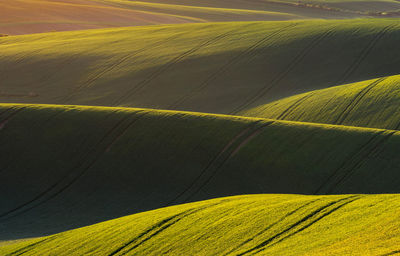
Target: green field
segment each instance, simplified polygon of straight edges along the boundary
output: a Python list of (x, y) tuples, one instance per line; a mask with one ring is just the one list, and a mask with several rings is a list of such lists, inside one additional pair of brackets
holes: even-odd
[(169, 205), (224, 196), (260, 193), (331, 194), (398, 193), (399, 165), (400, 135), (395, 131), (315, 124), (184, 112), (121, 108), (89, 107), (45, 105), (25, 105), (1, 104), (0, 161), (3, 167), (0, 176), (2, 183), (0, 205), (0, 239), (31, 237), (91, 224), (96, 222)]
[(301, 93), (348, 83), (397, 74), (400, 63), (400, 54), (397, 49), (400, 38), (400, 27), (397, 20), (365, 19), (360, 20), (325, 21), (251, 22), (195, 24), (97, 30), (30, 35), (0, 38), (0, 61), (2, 86), (0, 90), (0, 101), (5, 102), (144, 107), (162, 109), (172, 109), (214, 113), (233, 114), (283, 98)]
[(400, 2), (396, 0), (145, 0), (5, 0), (0, 3), (0, 256), (35, 255), (189, 255), (258, 255), (285, 256), (365, 255), (382, 256), (400, 255), (400, 50)]
[(400, 199), (398, 195), (352, 195), (330, 196), (272, 195), (253, 195), (222, 198), (170, 207), (149, 211), (50, 236), (0, 247), (0, 254), (5, 255), (208, 255), (359, 255), (399, 255), (400, 233), (398, 228), (400, 215)]
[(343, 125), (400, 130), (399, 116), (400, 102), (399, 94), (400, 76), (397, 75), (349, 84), (314, 91), (290, 97), (244, 111), (239, 114), (243, 115), (277, 119)]

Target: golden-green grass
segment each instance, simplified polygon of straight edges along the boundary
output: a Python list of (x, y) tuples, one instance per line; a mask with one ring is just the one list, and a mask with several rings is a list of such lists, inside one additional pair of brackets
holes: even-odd
[(397, 131), (281, 121), (233, 116), (144, 109), (47, 105), (0, 104), (0, 194), (0, 240), (41, 236), (147, 210), (180, 203), (233, 195), (264, 193), (333, 194), (384, 193), (399, 193), (399, 165), (400, 135)]
[(266, 20), (285, 20), (305, 18), (312, 18), (314, 15), (309, 15), (303, 16), (292, 13), (285, 13), (278, 10), (270, 11), (262, 9), (256, 10), (242, 9), (243, 5), (237, 9), (229, 8), (229, 4), (219, 8), (212, 7), (190, 6), (171, 4), (165, 1), (161, 3), (152, 3), (135, 1), (117, 0), (60, 0), (56, 1), (38, 0), (4, 0), (0, 2), (0, 8), (2, 11), (0, 18), (0, 33), (13, 35), (57, 31), (79, 30), (83, 29), (147, 25), (162, 24), (175, 24), (195, 22), (245, 21)]
[(400, 233), (399, 227), (400, 211), (400, 195), (343, 195), (325, 196), (279, 195), (249, 195), (221, 198), (164, 208), (132, 215), (49, 236), (11, 244), (0, 247), (0, 253), (7, 256), (18, 255), (283, 255), (308, 255), (399, 255)]
[(217, 7), (195, 6), (200, 3), (196, 1), (189, 2), (185, 4), (172, 4), (164, 1), (160, 2), (132, 1), (126, 0), (95, 0), (104, 4), (137, 10), (148, 11), (154, 13), (163, 13), (180, 17), (187, 17), (188, 20), (192, 19), (193, 21), (210, 22), (233, 21), (242, 21), (273, 20), (305, 19), (309, 17), (289, 13), (263, 10), (254, 10), (246, 8), (244, 4), (241, 8), (229, 8), (229, 3), (225, 1), (225, 6), (216, 8)]
[[(365, 1), (357, 0), (304, 0), (300, 1), (292, 0), (274, 0), (252, 1), (230, 0), (218, 0), (220, 1), (210, 0), (199, 1), (193, 0), (170, 0), (161, 2), (160, 0), (143, 0), (141, 1), (132, 1), (137, 8), (141, 8), (143, 4), (151, 3), (156, 5), (162, 3), (172, 6), (176, 5), (190, 7), (203, 7), (222, 8), (244, 10), (272, 11), (282, 13), (288, 13), (309, 18), (324, 18), (331, 19), (362, 17), (366, 17), (370, 16), (377, 17), (384, 17), (384, 15), (376, 15), (382, 12), (387, 12), (398, 11), (400, 4), (395, 0), (369, 0)], [(98, 0), (104, 3), (126, 3), (126, 0)], [(168, 11), (168, 8), (156, 8), (162, 12)]]
[(259, 106), (249, 110), (243, 111), (240, 115), (297, 121), (345, 125), (380, 128), (396, 130), (400, 128), (399, 116), (400, 102), (400, 76), (393, 76), (385, 77), (318, 90), (290, 97), (267, 104)]
[(0, 38), (0, 102), (42, 103), (143, 107), (229, 114), (233, 114), (286, 97), (317, 89), (321, 89), (341, 84), (397, 74), (400, 63), (398, 44), (400, 37), (400, 27), (396, 19), (361, 19), (357, 20), (325, 21), (239, 22), (152, 26), (41, 34)]

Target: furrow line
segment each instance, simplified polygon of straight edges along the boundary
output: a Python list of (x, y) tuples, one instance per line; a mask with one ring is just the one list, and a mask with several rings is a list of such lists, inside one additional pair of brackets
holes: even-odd
[[(208, 173), (224, 155), (227, 154), (231, 155), (234, 150), (234, 145), (239, 144), (254, 133), (254, 130), (258, 130), (256, 128), (260, 121), (255, 122), (251, 123), (247, 127), (232, 138), (217, 155), (214, 156), (211, 160), (195, 179), (181, 192), (170, 201), (166, 204), (168, 206), (177, 202), (180, 198), (184, 197), (184, 195), (189, 193), (189, 191), (193, 190), (197, 191), (195, 188), (197, 184), (201, 183), (202, 178), (207, 175), (207, 171)], [(182, 200), (185, 202), (188, 198)]]
[[(271, 245), (275, 240), (283, 236), (285, 237), (278, 241), (281, 241), (292, 235), (293, 235), (305, 229), (321, 219), (327, 216), (338, 209), (345, 205), (345, 203), (337, 206), (325, 213), (318, 217), (318, 215), (331, 207), (336, 205), (343, 201), (356, 197), (352, 196), (349, 197), (343, 198), (329, 203), (313, 211), (298, 221), (294, 223), (287, 228), (255, 246), (237, 255), (240, 256), (248, 254), (256, 251), (257, 252), (265, 250), (267, 246)], [(305, 223), (311, 219), (311, 223), (305, 224)], [(299, 228), (297, 231), (292, 232), (295, 228)], [(306, 224), (303, 226), (301, 225)]]
[(349, 168), (352, 169), (358, 163), (354, 164), (353, 162), (360, 157), (358, 156), (363, 154), (374, 141), (376, 139), (384, 133), (384, 131), (380, 131), (376, 133), (370, 138), (369, 140), (360, 147), (353, 153), (348, 156), (337, 169), (335, 169), (329, 177), (318, 187), (314, 193), (315, 194), (320, 194), (322, 190), (323, 189), (330, 190), (329, 185), (335, 178), (335, 177), (339, 175), (341, 171), (344, 171)]
[[(337, 206), (337, 202), (334, 207), (326, 212), (317, 217), (309, 223), (300, 228), (292, 233), (288, 234), (287, 236), (283, 237), (277, 241), (273, 242), (273, 243), (266, 246), (267, 247), (260, 248), (256, 253), (266, 250), (266, 249), (279, 243), (286, 239), (287, 239), (303, 231), (322, 219), (328, 216), (343, 207), (359, 199), (360, 199), (360, 197), (353, 196), (344, 199), (351, 199), (347, 201), (338, 205)], [(341, 201), (343, 200), (338, 200)]]
[(307, 94), (303, 97), (302, 97), (286, 109), (275, 119), (281, 120), (285, 119), (289, 114), (306, 100), (312, 96), (313, 96), (313, 94), (312, 92)]
[[(19, 108), (9, 115), (4, 119), (0, 122), (0, 130), (2, 130), (9, 121), (15, 116), (27, 107), (24, 106)], [(6, 111), (1, 114), (8, 112), (9, 111)]]
[[(110, 146), (110, 145), (114, 144), (116, 139), (120, 138), (120, 133), (116, 134), (115, 138), (112, 139), (111, 142), (105, 145), (104, 149), (98, 150), (107, 138), (111, 136), (130, 116), (127, 116), (122, 119), (105, 134), (91, 151), (88, 152), (83, 159), (83, 161), (76, 166), (73, 170), (84, 169), (74, 177), (72, 176), (73, 172), (68, 172), (58, 181), (44, 191), (39, 194), (32, 199), (25, 203), (19, 206), (0, 215), (0, 221), (15, 217), (22, 214), (47, 202), (63, 192), (70, 187), (92, 167), (97, 161), (106, 151)], [(142, 116), (135, 117), (135, 119), (128, 123), (127, 127), (122, 128), (124, 132), (134, 123)], [(93, 154), (93, 158), (86, 167), (84, 167), (85, 163), (92, 153)], [(45, 198), (45, 196), (55, 189), (54, 193)], [(61, 184), (65, 182), (67, 183), (63, 186)], [(58, 185), (62, 187), (57, 190)], [(70, 178), (71, 177), (70, 181), (66, 181)]]
[(268, 35), (249, 47), (244, 51), (240, 53), (232, 58), (214, 73), (212, 74), (203, 82), (196, 88), (176, 101), (167, 108), (169, 109), (173, 109), (177, 107), (192, 97), (197, 93), (201, 91), (209, 85), (213, 81), (223, 74), (228, 71), (230, 67), (238, 62), (247, 55), (250, 60), (256, 56), (255, 51), (262, 45), (269, 40), (290, 28), (297, 26), (297, 22), (284, 27)]
[(349, 178), (356, 170), (360, 168), (365, 160), (372, 154), (378, 151), (390, 138), (395, 132), (389, 132), (389, 133), (374, 145), (372, 149), (368, 150), (360, 159), (358, 163), (352, 168), (343, 175), (336, 183), (332, 185), (330, 189), (328, 189), (328, 193), (330, 193), (341, 184), (345, 181), (349, 179)]
[(7, 256), (18, 256), (23, 254), (27, 252), (34, 247), (38, 245), (55, 239), (57, 237), (55, 236), (51, 236), (53, 237), (46, 238), (23, 247), (23, 248), (18, 249), (15, 251), (8, 254), (5, 255)]
[(349, 78), (357, 69), (375, 47), (376, 45), (380, 40), (394, 25), (389, 25), (382, 29), (370, 42), (363, 50), (359, 56), (349, 67), (345, 72), (343, 76), (340, 80), (335, 83), (337, 84), (344, 84)]
[(153, 238), (157, 235), (176, 223), (182, 220), (182, 219), (207, 208), (220, 204), (219, 202), (209, 205), (197, 208), (193, 208), (172, 216), (161, 221), (157, 223), (128, 242), (121, 247), (109, 254), (108, 256), (118, 255), (125, 255), (130, 252), (134, 250), (140, 246), (147, 241)]
[(328, 30), (316, 38), (295, 56), (295, 57), (282, 72), (277, 75), (271, 82), (260, 89), (256, 94), (232, 111), (230, 114), (236, 114), (249, 106), (255, 102), (266, 94), (273, 88), (286, 78), (289, 73), (296, 67), (297, 67), (300, 62), (319, 44), (325, 39), (330, 36), (334, 32), (334, 28)]
[(94, 82), (105, 74), (110, 72), (125, 62), (129, 59), (132, 58), (145, 51), (153, 49), (155, 47), (162, 45), (180, 37), (186, 33), (180, 33), (172, 36), (162, 41), (151, 44), (141, 48), (141, 49), (134, 51), (133, 53), (127, 54), (124, 56), (118, 61), (105, 68), (96, 75), (94, 77), (90, 78), (81, 85), (75, 88), (73, 92), (69, 95), (66, 97), (64, 101), (68, 101), (69, 100), (78, 93), (82, 89), (90, 87)]
[[(176, 219), (183, 215), (186, 212), (181, 212), (181, 213), (174, 215), (163, 220), (157, 223), (148, 229), (143, 232), (133, 239), (129, 241), (114, 251), (109, 254), (109, 256), (117, 255), (118, 254), (129, 246), (133, 244), (143, 237), (152, 232), (154, 232), (154, 233), (166, 226), (175, 219)], [(140, 240), (136, 245), (140, 244)]]
[(174, 58), (173, 59), (150, 74), (151, 75), (140, 82), (135, 86), (134, 86), (132, 90), (128, 90), (125, 95), (120, 98), (114, 105), (118, 105), (142, 89), (153, 80), (161, 74), (167, 70), (174, 65), (178, 63), (182, 60), (188, 56), (189, 56), (202, 48), (217, 42), (217, 41), (226, 37), (233, 32), (232, 30), (205, 41), (201, 43), (198, 45)]
[(338, 117), (333, 124), (338, 124), (338, 125), (342, 124), (349, 115), (350, 113), (355, 107), (362, 99), (366, 94), (376, 86), (382, 82), (387, 78), (385, 77), (377, 79), (374, 81), (369, 85), (362, 89), (349, 103)]
[(398, 254), (400, 255), (400, 250), (395, 250), (393, 251), (392, 251), (388, 253), (383, 254), (380, 256), (390, 256)]
[[(258, 128), (257, 126), (253, 132), (246, 136), (243, 136), (237, 141), (226, 151), (228, 155), (221, 153), (204, 173), (210, 172), (210, 174), (208, 177), (204, 176), (205, 180), (201, 183), (200, 178), (197, 183), (199, 185), (197, 189), (192, 186), (194, 191), (187, 196), (184, 202), (187, 202), (205, 187), (215, 176), (221, 168), (223, 166), (244, 146), (249, 143), (252, 139), (260, 134), (264, 128), (272, 124), (275, 121), (270, 121), (272, 122), (262, 124)], [(232, 147), (237, 144), (240, 144), (235, 147)]]
[(278, 220), (268, 226), (264, 229), (259, 232), (252, 237), (246, 240), (240, 244), (236, 247), (224, 254), (224, 256), (227, 256), (231, 254), (239, 249), (248, 243), (252, 241), (259, 236), (260, 236), (275, 226), (302, 209), (308, 206), (317, 201), (319, 201), (319, 199), (317, 199), (308, 202), (293, 210), (283, 216)]

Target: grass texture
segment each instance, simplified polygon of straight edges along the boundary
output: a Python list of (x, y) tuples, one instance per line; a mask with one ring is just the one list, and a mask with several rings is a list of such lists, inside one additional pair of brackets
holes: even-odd
[(43, 235), (90, 224), (138, 212), (176, 204), (232, 195), (270, 193), (327, 194), (398, 193), (400, 136), (397, 131), (281, 121), (251, 118), (183, 112), (139, 109), (70, 106), (0, 104), (0, 160), (2, 166), (0, 177), (0, 240), (6, 240)]
[(287, 120), (344, 125), (367, 127), (382, 128), (396, 130), (400, 128), (399, 118), (400, 100), (400, 75), (385, 77), (318, 90), (290, 97), (267, 104), (259, 106), (249, 110), (243, 111), (240, 115)]
[(400, 27), (397, 19), (361, 19), (359, 20), (322, 21), (242, 22), (152, 26), (17, 36), (0, 38), (0, 82), (0, 101), (4, 102), (120, 106), (166, 109), (228, 114), (234, 114), (287, 97), (319, 89), (398, 74), (400, 59), (398, 44), (400, 37)]
[(398, 195), (345, 195), (325, 196), (279, 195), (258, 195), (227, 197), (159, 209), (112, 220), (50, 236), (11, 244), (0, 247), (0, 253), (7, 256), (16, 255), (286, 255), (395, 255), (399, 254), (400, 232), (398, 228), (400, 215), (400, 201)]

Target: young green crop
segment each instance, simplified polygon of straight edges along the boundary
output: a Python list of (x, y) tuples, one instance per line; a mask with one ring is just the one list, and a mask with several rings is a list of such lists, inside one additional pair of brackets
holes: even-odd
[(400, 201), (398, 195), (358, 195), (310, 196), (277, 194), (277, 195), (251, 195), (221, 198), (158, 209), (112, 220), (46, 237), (0, 246), (0, 254), (5, 255), (157, 255), (323, 255), (394, 255), (399, 252), (400, 234), (398, 227), (400, 216)]
[(236, 114), (242, 111), (293, 95), (346, 83), (397, 74), (400, 57), (398, 46), (400, 27), (396, 19), (325, 20), (270, 22), (240, 22), (154, 26), (54, 33), (0, 38), (0, 79), (1, 83), (0, 102), (68, 104), (143, 107), (230, 114)]
[(281, 121), (251, 118), (173, 111), (141, 109), (73, 106), (0, 104), (0, 161), (2, 165), (0, 175), (0, 224), (0, 239), (5, 240), (49, 234), (164, 206), (224, 196), (257, 193), (343, 194), (356, 193), (399, 193), (399, 164), (400, 136), (396, 131)]
[(287, 120), (321, 123), (356, 126), (367, 127), (382, 128), (396, 130), (400, 128), (399, 116), (400, 102), (400, 76), (390, 76), (371, 80), (338, 86), (322, 90), (318, 90), (290, 97), (245, 111), (241, 112), (240, 115)]

